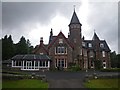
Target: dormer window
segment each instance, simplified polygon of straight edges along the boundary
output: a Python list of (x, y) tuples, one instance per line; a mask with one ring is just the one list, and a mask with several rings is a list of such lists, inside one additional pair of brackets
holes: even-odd
[(59, 39), (59, 43), (63, 43), (63, 39)]
[(104, 46), (104, 44), (102, 43), (100, 43), (100, 47), (103, 48)]
[(85, 46), (85, 42), (82, 42), (82, 46)]
[(90, 47), (92, 47), (92, 44), (90, 43), (87, 45)]

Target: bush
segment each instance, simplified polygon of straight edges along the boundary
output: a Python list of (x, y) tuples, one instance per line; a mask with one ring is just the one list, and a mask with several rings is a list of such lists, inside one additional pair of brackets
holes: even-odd
[(50, 68), (50, 71), (58, 71), (58, 69), (56, 68)]
[(81, 69), (79, 65), (75, 65), (68, 68), (70, 69), (68, 70), (73, 71), (80, 71)]
[(100, 71), (105, 72), (120, 72), (120, 68), (110, 68), (106, 69), (100, 69)]

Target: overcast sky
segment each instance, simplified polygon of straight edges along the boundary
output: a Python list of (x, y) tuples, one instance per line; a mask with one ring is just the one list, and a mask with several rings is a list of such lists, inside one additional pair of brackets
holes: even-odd
[(45, 45), (46, 44), (47, 44), (49, 40), (49, 37), (51, 28), (53, 29), (53, 33), (54, 35), (58, 35), (61, 30), (65, 35), (67, 38), (69, 30), (68, 26), (70, 22), (74, 10), (73, 6), (76, 5), (75, 10), (79, 19), (82, 24), (82, 37), (84, 34), (85, 39), (87, 40), (91, 40), (93, 36), (94, 32), (94, 28), (100, 39), (104, 40), (105, 39), (109, 46), (112, 51), (114, 51), (118, 52), (118, 3), (116, 2), (88, 2), (84, 0), (81, 2), (76, 2), (72, 3), (64, 2), (19, 2), (2, 2), (2, 36), (3, 38), (6, 34), (9, 35), (11, 34), (15, 44), (16, 43), (19, 41), (19, 40), (21, 36), (25, 36), (25, 38), (30, 40), (31, 44), (34, 46), (38, 45), (40, 42), (40, 37), (43, 37)]

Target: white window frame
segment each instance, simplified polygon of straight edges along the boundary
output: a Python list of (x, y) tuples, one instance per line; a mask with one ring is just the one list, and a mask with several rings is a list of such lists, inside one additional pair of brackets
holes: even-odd
[(94, 55), (93, 51), (90, 51), (89, 55), (91, 56), (89, 57), (93, 57), (93, 53)]
[(82, 49), (80, 49), (80, 55), (82, 55)]
[(104, 46), (104, 44), (102, 43), (100, 43), (100, 47), (103, 48)]
[[(55, 47), (55, 54), (67, 54), (67, 47), (62, 46), (62, 47), (58, 46), (58, 47)], [(62, 49), (64, 49), (64, 51), (62, 52)], [(58, 50), (57, 50), (58, 49)], [(57, 52), (56, 52), (57, 51)], [(58, 52), (59, 51), (59, 52)]]
[[(12, 67), (17, 67), (22, 67), (22, 61), (16, 60), (12, 60)], [(20, 62), (21, 64), (21, 66), (19, 64)], [(18, 63), (18, 66), (17, 64)]]
[(103, 62), (103, 68), (106, 69), (106, 62)]
[(105, 51), (102, 51), (102, 56), (105, 57)]
[(89, 42), (88, 47), (92, 47), (92, 44), (90, 43)]
[(84, 56), (87, 56), (87, 52), (88, 51), (84, 50)]
[(55, 67), (56, 69), (58, 65), (59, 67), (59, 62), (61, 67), (62, 64), (62, 60), (64, 64), (63, 68), (67, 68), (67, 59), (63, 58), (61, 59), (55, 59)]
[(59, 39), (59, 44), (62, 43), (63, 43), (63, 39)]
[(82, 42), (82, 46), (85, 46), (85, 42)]

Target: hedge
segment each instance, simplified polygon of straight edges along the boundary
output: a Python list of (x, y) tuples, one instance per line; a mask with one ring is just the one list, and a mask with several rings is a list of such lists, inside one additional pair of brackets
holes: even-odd
[(120, 72), (120, 68), (110, 68), (106, 69), (100, 69), (100, 71), (105, 72)]

